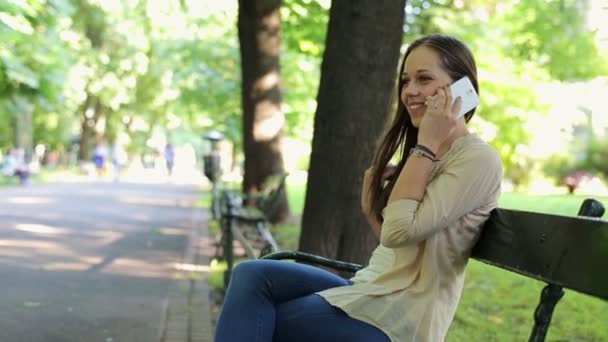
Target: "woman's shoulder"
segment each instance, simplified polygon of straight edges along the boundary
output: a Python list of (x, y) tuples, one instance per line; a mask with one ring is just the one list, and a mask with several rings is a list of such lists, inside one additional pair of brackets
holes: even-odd
[(498, 152), (492, 145), (482, 139), (474, 133), (472, 133), (464, 137), (458, 143), (457, 149), (452, 157), (454, 164), (465, 166), (469, 168), (502, 169), (502, 161)]

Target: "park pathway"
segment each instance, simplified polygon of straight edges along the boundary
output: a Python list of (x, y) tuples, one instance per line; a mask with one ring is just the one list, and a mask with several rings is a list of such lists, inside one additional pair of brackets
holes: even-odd
[(200, 186), (163, 183), (150, 184), (92, 181), (0, 188), (0, 342), (95, 342), (129, 342), (133, 341), (194, 342), (211, 341), (212, 333), (209, 326), (208, 293), (205, 280), (208, 270), (208, 257), (212, 252), (206, 228), (206, 211), (196, 205), (201, 193)]

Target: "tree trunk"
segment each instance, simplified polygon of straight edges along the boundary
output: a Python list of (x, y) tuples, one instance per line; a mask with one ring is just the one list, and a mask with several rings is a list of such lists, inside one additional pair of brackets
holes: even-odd
[(78, 150), (78, 161), (89, 161), (91, 156), (90, 151), (90, 147), (92, 146), (94, 139), (92, 118), (90, 121), (87, 117), (87, 110), (89, 106), (92, 96), (87, 94), (87, 98), (85, 102), (82, 107), (81, 131)]
[[(282, 99), (280, 85), (279, 56), (280, 50), (280, 0), (239, 0), (238, 29), (241, 55), (242, 75), (243, 137), (244, 155), (245, 153), (243, 192), (250, 194), (260, 190), (266, 177), (272, 174), (284, 172), (284, 166), (282, 152), (283, 131), (285, 120), (281, 107)], [(287, 217), (289, 213), (287, 202), (287, 198), (284, 194), (276, 216), (270, 219), (275, 223)]]
[(15, 121), (14, 122), (14, 140), (15, 147), (23, 148), (25, 157), (27, 161), (31, 160), (33, 152), (34, 138), (33, 130), (34, 124), (34, 105), (30, 104), (33, 102), (30, 98), (25, 96), (12, 95), (11, 100), (14, 110)]
[(300, 250), (338, 259), (361, 263), (365, 263), (378, 242), (372, 233), (361, 212), (360, 195), (364, 170), (370, 166), (377, 139), (384, 128), (386, 119), (392, 106), (396, 73), (401, 43), (405, 1), (379, 0), (332, 1), (326, 44), (322, 66), (308, 180), (300, 241)]
[(98, 140), (104, 138), (105, 126), (105, 109), (99, 98), (90, 94), (87, 94), (87, 98), (81, 107), (82, 116), (81, 127), (81, 132), (78, 155), (78, 160), (83, 161), (89, 161), (91, 158), (91, 150), (96, 142)]
[[(80, 124), (81, 128), (77, 159), (79, 161), (91, 161), (91, 150), (95, 143), (96, 108), (98, 108), (100, 99), (89, 91), (89, 85), (86, 86), (87, 97), (80, 107), (81, 116), (81, 120)], [(89, 41), (93, 51), (99, 52), (103, 44), (103, 35), (105, 28), (102, 12), (100, 9), (86, 1), (78, 1), (78, 12), (77, 17), (82, 20), (84, 34)]]

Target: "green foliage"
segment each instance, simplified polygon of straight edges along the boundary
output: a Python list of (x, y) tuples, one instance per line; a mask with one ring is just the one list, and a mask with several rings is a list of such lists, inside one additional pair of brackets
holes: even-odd
[[(442, 28), (441, 32), (451, 34), (465, 41), (472, 49), (478, 63), (481, 102), (471, 123), (477, 130), (485, 134), (484, 138), (490, 140), (497, 149), (503, 160), (505, 175), (513, 179), (516, 184), (526, 183), (529, 173), (525, 172), (530, 161), (527, 155), (522, 149), (531, 139), (531, 134), (527, 129), (526, 124), (530, 115), (541, 115), (546, 110), (537, 103), (532, 86), (535, 81), (548, 79), (543, 70), (527, 61), (510, 58), (502, 46), (494, 43), (501, 40), (505, 33), (505, 26), (494, 25), (494, 21), (500, 21), (499, 17), (479, 15), (470, 10), (455, 10), (453, 6), (437, 4), (425, 11), (420, 10), (419, 17), (426, 21), (427, 29)], [(492, 8), (479, 6), (476, 10), (491, 13)], [(427, 33), (422, 28), (413, 31)], [(417, 19), (412, 21), (412, 25), (417, 23)], [(413, 35), (412, 40), (420, 35)], [(430, 14), (430, 19), (424, 16)]]
[(600, 173), (608, 180), (608, 135), (607, 135), (602, 139), (595, 137), (592, 140), (588, 148), (587, 153), (587, 157), (583, 165), (585, 170), (592, 171)]
[(287, 0), (283, 2), (281, 11), (283, 36), (282, 41), (283, 49), (281, 55), (281, 72), (284, 100), (284, 109), (286, 116), (286, 131), (287, 135), (306, 141), (311, 141), (313, 132), (314, 114), (316, 110), (316, 98), (318, 90), (320, 75), (320, 68), (325, 41), (329, 16), (327, 4), (321, 1), (303, 1)]
[(531, 61), (544, 68), (555, 78), (559, 80), (579, 80), (590, 79), (608, 72), (608, 62), (599, 55), (594, 33), (585, 29), (585, 16), (588, 9), (588, 1), (572, 0), (553, 0), (549, 1), (520, 1), (510, 8), (501, 20), (501, 24), (511, 26), (503, 43), (510, 56), (521, 59)]
[(592, 174), (601, 176), (605, 179), (608, 179), (608, 163), (605, 162), (608, 160), (608, 136), (601, 138), (597, 136), (593, 136), (589, 143), (582, 150), (580, 156), (573, 153), (551, 155), (544, 163), (543, 168), (544, 173), (553, 178), (557, 184), (562, 184), (567, 175), (576, 171), (586, 171)]
[(288, 51), (320, 58), (324, 49), (328, 19), (329, 21), (328, 8), (323, 2), (315, 1), (307, 1), (285, 0), (282, 5), (281, 11), (282, 29), (284, 34), (283, 43)]
[(62, 88), (68, 66), (71, 61), (66, 44), (60, 33), (66, 26), (65, 20), (72, 12), (73, 8), (65, 1), (58, 0), (47, 3), (44, 1), (13, 2), (1, 4), (0, 11), (3, 15), (0, 20), (0, 39), (7, 44), (0, 45), (0, 106), (1, 130), (11, 134), (6, 134), (0, 143), (0, 148), (6, 149), (15, 144), (13, 131), (16, 117), (28, 112), (34, 112), (34, 131), (37, 136), (42, 132), (48, 133), (45, 138), (51, 140), (59, 135), (51, 133), (43, 114), (60, 109), (62, 100)]
[(573, 172), (578, 170), (578, 165), (573, 155), (569, 154), (565, 155), (554, 155), (550, 157), (544, 162), (543, 169), (544, 173), (555, 181), (556, 184), (561, 185), (567, 175)]
[[(182, 15), (187, 27), (183, 32), (173, 32), (170, 23), (160, 23), (152, 20), (151, 40), (153, 44), (153, 53), (150, 59), (150, 68), (154, 70), (154, 75), (147, 75), (161, 81), (159, 90), (175, 96), (167, 101), (167, 106), (162, 109), (166, 113), (173, 113), (183, 120), (183, 126), (198, 133), (198, 141), (203, 133), (212, 128), (220, 131), (226, 135), (228, 139), (239, 145), (241, 140), (240, 99), (240, 66), (236, 22), (236, 10), (227, 3), (220, 4), (208, 1), (204, 2), (187, 2)], [(158, 92), (148, 91), (150, 97), (157, 97)], [(141, 103), (145, 103), (143, 96)]]
[(530, 171), (535, 163), (527, 150), (533, 133), (529, 124), (531, 117), (546, 116), (550, 107), (539, 103), (534, 86), (539, 83), (545, 83), (557, 80), (583, 80), (608, 74), (607, 61), (598, 52), (593, 33), (585, 27), (584, 17), (587, 6), (587, 1), (521, 1), (506, 3), (498, 1), (430, 1), (416, 0), (407, 2), (406, 42), (428, 33), (441, 32), (455, 35), (469, 44), (476, 57), (479, 72), (481, 104), (471, 125), (486, 136), (497, 149), (502, 157), (506, 177), (511, 178), (516, 185), (525, 185), (533, 175)]
[[(87, 94), (98, 96), (108, 115), (108, 133), (111, 139), (125, 133), (142, 152), (153, 132), (174, 130), (184, 140), (200, 145), (202, 133), (212, 128), (220, 130), (239, 147), (241, 143), (240, 67), (236, 22), (237, 2), (195, 1), (167, 2), (145, 1), (119, 2), (59, 0), (0, 1), (0, 38), (5, 43), (0, 46), (0, 149), (13, 145), (14, 120), (19, 111), (30, 110), (34, 113), (34, 141), (48, 144), (51, 148), (65, 145), (69, 136), (79, 134), (84, 100)], [(540, 81), (586, 79), (607, 73), (606, 58), (601, 57), (594, 42), (594, 33), (585, 28), (584, 16), (588, 1), (562, 0), (543, 1), (525, 0), (505, 3), (497, 0), (414, 0), (406, 2), (405, 43), (425, 33), (442, 32), (456, 35), (469, 43), (479, 62), (482, 103), (472, 124), (484, 132), (495, 131), (490, 137), (503, 157), (506, 175), (523, 184), (531, 162), (525, 148), (532, 133), (528, 125), (528, 118), (546, 113), (546, 108), (537, 102), (533, 85)], [(305, 141), (311, 140), (322, 54), (324, 49), (330, 0), (284, 0), (281, 11), (282, 25), (281, 78), (287, 135)], [(595, 162), (592, 167), (598, 171), (602, 166)], [(133, 122), (144, 122), (143, 128)]]

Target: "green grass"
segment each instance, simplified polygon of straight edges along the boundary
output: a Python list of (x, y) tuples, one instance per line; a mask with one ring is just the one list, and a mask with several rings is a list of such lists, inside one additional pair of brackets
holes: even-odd
[[(584, 199), (592, 197), (601, 202), (608, 210), (608, 197), (575, 195), (531, 195), (523, 193), (504, 192), (499, 201), (499, 207), (513, 209), (543, 212), (572, 216), (576, 216), (579, 208)], [(306, 184), (288, 184), (288, 198), (290, 209), (293, 215), (299, 216), (303, 213), (305, 198)], [(608, 219), (608, 211), (603, 215), (603, 219)]]
[(214, 260), (210, 261), (210, 272), (207, 279), (207, 282), (210, 287), (214, 289), (222, 289), (224, 286), (224, 273), (227, 268), (226, 262)]
[(0, 187), (9, 186), (14, 186), (19, 185), (19, 181), (17, 177), (9, 176), (0, 176)]
[[(489, 266), (475, 260), (471, 260), (467, 269), (464, 291), (455, 318), (448, 335), (447, 341), (522, 341), (527, 340), (532, 329), (534, 311), (539, 299), (540, 293), (545, 284), (513, 273)], [(566, 294), (556, 307), (546, 341), (608, 341), (608, 330), (604, 327), (608, 319), (608, 302), (566, 289)]]
[[(464, 341), (524, 341), (528, 339), (533, 325), (533, 315), (544, 283), (484, 264), (475, 260), (471, 260), (467, 269), (464, 291), (453, 323), (450, 329), (447, 340), (451, 342)], [(608, 341), (608, 330), (604, 327), (608, 319), (608, 302), (566, 289), (566, 294), (556, 306), (546, 341)], [(568, 195), (531, 195), (520, 193), (503, 193), (499, 201), (499, 207), (505, 208), (576, 216), (580, 205), (585, 198), (592, 197), (603, 203), (608, 209), (608, 197)], [(300, 231), (298, 224), (291, 223), (273, 227), (273, 233), (280, 245), (286, 249), (296, 249)], [(297, 217), (301, 216), (304, 205), (306, 184), (288, 184), (288, 198), (292, 214)], [(213, 276), (213, 286), (221, 286), (221, 271)], [(215, 267), (219, 270), (226, 266), (219, 263)], [(608, 213), (602, 218), (608, 219)]]
[(291, 213), (296, 216), (301, 216), (303, 212), (305, 200), (306, 184), (293, 184), (287, 183), (287, 191), (288, 201)]
[[(0, 178), (0, 187), (15, 186), (20, 186), (19, 178), (16, 176), (7, 176), (1, 175)], [(42, 172), (40, 173), (32, 174), (28, 180), (29, 184), (37, 184), (46, 182), (47, 173), (46, 172)]]
[[(571, 216), (576, 216), (580, 206), (585, 198), (593, 198), (599, 201), (608, 209), (608, 197), (594, 196), (570, 195), (532, 195), (520, 193), (515, 193), (510, 192), (503, 193), (499, 201), (499, 207), (520, 210), (533, 211)], [(603, 219), (608, 220), (608, 211), (603, 215)]]

